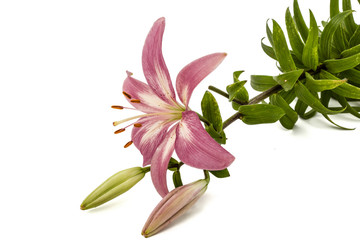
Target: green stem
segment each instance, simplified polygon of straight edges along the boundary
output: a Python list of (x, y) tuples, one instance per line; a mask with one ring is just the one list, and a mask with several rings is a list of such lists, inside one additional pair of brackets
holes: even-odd
[(197, 114), (200, 120), (206, 124), (208, 126), (210, 126), (211, 123), (201, 115), (198, 113)]
[[(250, 100), (246, 105), (256, 104), (264, 100), (270, 96), (282, 90), (282, 87), (279, 85), (277, 85), (265, 91), (251, 99)], [(234, 114), (226, 120), (224, 121), (223, 125), (223, 129), (224, 129), (230, 125), (242, 116), (243, 115), (239, 112), (238, 112)]]
[(205, 170), (204, 169), (204, 173), (205, 181), (206, 179), (208, 183), (210, 180), (210, 176), (209, 171)]
[[(223, 96), (228, 99), (229, 99), (230, 95), (225, 92), (215, 87), (210, 85), (208, 88), (208, 89), (213, 91), (217, 93), (222, 96)], [(235, 98), (231, 101), (240, 105), (244, 105), (248, 103), (239, 100)]]

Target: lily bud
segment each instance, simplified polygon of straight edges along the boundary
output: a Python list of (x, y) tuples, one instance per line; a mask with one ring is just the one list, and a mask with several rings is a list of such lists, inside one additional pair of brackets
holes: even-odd
[(118, 196), (124, 193), (130, 189), (140, 181), (145, 175), (149, 170), (149, 168), (133, 167), (135, 168), (130, 168), (119, 172), (115, 174), (109, 178), (99, 186), (91, 193), (90, 193), (82, 203), (80, 207), (83, 210), (85, 210), (96, 207), (104, 203), (109, 201)]
[(187, 211), (205, 192), (210, 179), (202, 179), (192, 183), (176, 188), (167, 194), (159, 203), (152, 212), (144, 226), (142, 231), (142, 235), (146, 238), (156, 234), (163, 229), (170, 223), (177, 218)]

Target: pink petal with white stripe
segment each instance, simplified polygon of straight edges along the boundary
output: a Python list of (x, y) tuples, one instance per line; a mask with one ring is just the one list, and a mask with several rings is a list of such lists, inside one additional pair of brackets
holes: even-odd
[[(125, 80), (123, 84), (123, 91), (129, 95), (129, 97), (125, 97), (128, 101), (131, 104), (137, 109), (143, 112), (148, 113), (155, 112), (164, 111), (173, 107), (158, 97), (152, 90), (148, 85), (136, 79), (131, 77), (132, 73), (128, 72), (128, 76)], [(131, 100), (140, 100), (140, 103), (131, 102)]]
[(226, 168), (234, 161), (235, 157), (217, 143), (204, 129), (196, 113), (192, 111), (186, 111), (182, 113), (182, 118), (177, 129), (177, 136), (175, 144), (175, 150), (180, 160), (186, 164), (196, 168), (210, 170), (221, 170)]
[(209, 74), (221, 63), (226, 56), (226, 53), (214, 53), (216, 54), (211, 54), (198, 59), (190, 63), (181, 70), (178, 75), (176, 81), (176, 89), (179, 97), (182, 102), (187, 107), (192, 93), (195, 87)]
[(148, 83), (151, 88), (159, 97), (165, 101), (170, 104), (176, 100), (175, 92), (172, 85), (169, 73), (162, 54), (162, 39), (165, 26), (165, 18), (160, 18), (155, 22), (148, 35), (146, 39), (142, 54), (142, 63), (144, 74)]
[(159, 194), (163, 197), (169, 192), (168, 190), (166, 176), (169, 161), (174, 151), (176, 136), (176, 130), (179, 125), (175, 125), (168, 132), (163, 140), (160, 144), (155, 152), (151, 161), (151, 175), (153, 183), (155, 187)]
[(134, 127), (132, 131), (132, 140), (134, 144), (140, 151), (143, 156), (143, 166), (150, 164), (155, 151), (164, 138), (168, 129), (173, 122), (168, 120), (168, 116), (161, 115), (163, 116), (152, 116), (140, 118), (136, 123), (141, 125), (141, 127)]

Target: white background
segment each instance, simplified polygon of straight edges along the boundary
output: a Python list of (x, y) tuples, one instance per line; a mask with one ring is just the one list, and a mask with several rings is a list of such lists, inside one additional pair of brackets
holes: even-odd
[[(247, 70), (240, 79), (248, 79), (251, 74), (278, 75), (275, 63), (262, 52), (259, 40), (265, 36), (265, 23), (268, 18), (274, 18), (284, 27), (285, 9), (293, 4), (290, 0), (264, 1), (197, 1), (193, 0), (171, 1), (8, 1), (0, 2), (0, 131), (1, 145), (0, 156), (1, 164), (0, 171), (1, 239), (143, 239), (140, 232), (148, 216), (160, 199), (153, 187), (149, 175), (129, 192), (107, 204), (94, 210), (84, 211), (79, 210), (80, 203), (97, 185), (116, 172), (142, 163), (142, 157), (134, 146), (127, 149), (122, 147), (130, 138), (130, 131), (114, 136), (112, 122), (128, 116), (134, 112), (110, 109), (111, 105), (126, 103), (120, 91), (127, 70), (132, 71), (137, 79), (144, 80), (141, 65), (141, 52), (145, 38), (154, 21), (161, 16), (166, 17), (163, 53), (173, 81), (182, 67), (199, 57), (215, 52), (228, 52), (227, 58), (195, 91), (190, 103), (192, 108), (199, 111), (201, 98), (208, 85), (212, 84), (222, 89), (232, 82), (232, 71)], [(300, 120), (294, 130), (286, 130), (278, 123), (251, 127), (237, 121), (227, 129), (228, 143), (225, 147), (236, 156), (236, 160), (229, 169), (232, 177), (225, 179), (212, 179), (206, 194), (188, 213), (154, 239), (328, 239), (360, 239), (360, 161), (358, 156), (360, 121), (351, 116), (341, 115), (332, 119), (347, 127), (357, 127), (355, 131), (343, 131), (335, 128), (319, 116), (308, 121)], [(328, 17), (328, 1), (299, 0), (305, 19), (308, 19), (308, 8), (312, 9), (319, 24)], [(183, 167), (184, 182), (190, 182), (202, 177), (202, 171)], [(220, 96), (216, 96), (221, 107), (224, 119), (233, 114), (230, 104)], [(258, 94), (249, 87), (251, 97)], [(357, 1), (353, 1), (356, 10), (360, 9)]]

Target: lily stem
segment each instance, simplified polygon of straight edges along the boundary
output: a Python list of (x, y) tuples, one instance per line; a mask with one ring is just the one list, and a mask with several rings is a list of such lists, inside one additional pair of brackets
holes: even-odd
[[(235, 99), (232, 101), (240, 105), (247, 105), (256, 104), (264, 100), (274, 94), (278, 92), (283, 89), (282, 88), (281, 85), (277, 85), (265, 91), (251, 99), (250, 99), (248, 103), (244, 103), (236, 99), (236, 101), (234, 101)], [(230, 125), (238, 119), (240, 119), (242, 115), (240, 112), (238, 112), (234, 114), (226, 120), (224, 121), (223, 125), (223, 129), (224, 129)], [(229, 98), (229, 95), (221, 90), (213, 86), (209, 86), (209, 90), (211, 90), (227, 98)]]

